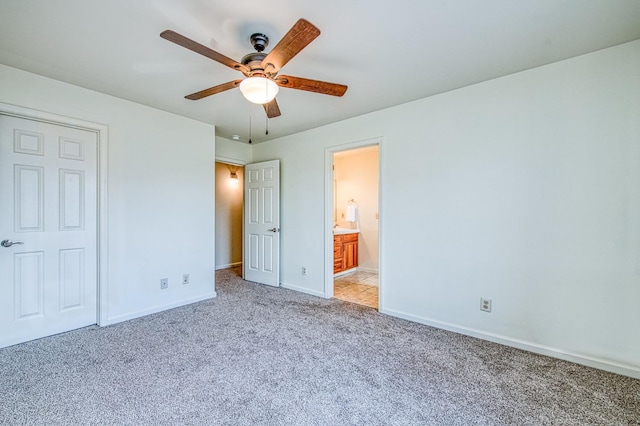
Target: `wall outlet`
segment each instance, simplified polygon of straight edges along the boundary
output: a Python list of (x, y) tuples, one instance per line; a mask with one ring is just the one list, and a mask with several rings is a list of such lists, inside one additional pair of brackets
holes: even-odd
[(301, 269), (301, 275), (306, 276), (307, 274), (307, 268), (304, 266), (302, 266)]
[(189, 284), (189, 274), (183, 274), (182, 277), (182, 284), (185, 285)]
[(160, 280), (160, 288), (163, 289), (167, 289), (169, 284), (168, 283), (168, 278), (164, 278)]
[(481, 298), (480, 305), (480, 310), (483, 311), (487, 312), (491, 312), (491, 308), (492, 300), (490, 299)]

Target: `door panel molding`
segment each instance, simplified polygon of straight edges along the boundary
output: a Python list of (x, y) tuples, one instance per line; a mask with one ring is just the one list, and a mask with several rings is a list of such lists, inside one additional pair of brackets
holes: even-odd
[[(44, 168), (40, 166), (36, 166), (16, 164), (14, 166), (14, 232), (39, 232), (43, 231), (44, 217)], [(36, 209), (29, 209), (29, 205), (36, 205)], [(29, 214), (30, 211), (36, 211), (35, 216), (33, 213)]]
[(14, 264), (15, 276), (14, 274), (15, 319), (18, 320), (30, 317), (43, 315), (44, 311), (44, 252), (40, 251), (36, 252), (27, 252), (14, 254)]

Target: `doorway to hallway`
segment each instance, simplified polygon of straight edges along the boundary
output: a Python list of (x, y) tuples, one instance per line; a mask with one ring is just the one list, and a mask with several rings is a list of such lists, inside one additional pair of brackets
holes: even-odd
[(243, 166), (229, 163), (215, 162), (215, 270), (242, 266), (243, 252), (243, 192), (244, 170)]

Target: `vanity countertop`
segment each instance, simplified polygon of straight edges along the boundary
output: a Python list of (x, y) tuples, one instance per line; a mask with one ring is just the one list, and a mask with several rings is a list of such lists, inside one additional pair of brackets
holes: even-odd
[(355, 229), (343, 228), (339, 227), (333, 229), (333, 234), (336, 235), (351, 234), (355, 233), (359, 233), (360, 231), (359, 229)]

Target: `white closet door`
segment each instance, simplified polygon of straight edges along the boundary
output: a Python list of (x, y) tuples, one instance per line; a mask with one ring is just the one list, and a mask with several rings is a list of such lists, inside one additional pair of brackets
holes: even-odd
[(4, 115), (0, 115), (0, 240), (4, 241), (0, 249), (0, 347), (11, 345), (93, 324), (97, 321), (97, 135), (93, 132)]

